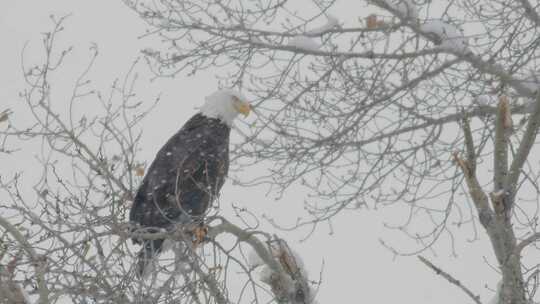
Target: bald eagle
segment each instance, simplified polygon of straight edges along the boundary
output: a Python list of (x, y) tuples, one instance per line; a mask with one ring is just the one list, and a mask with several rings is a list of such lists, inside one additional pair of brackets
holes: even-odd
[[(207, 97), (199, 113), (191, 117), (179, 131), (169, 139), (165, 145), (160, 149), (145, 175), (138, 189), (130, 212), (129, 219), (133, 231), (152, 233), (171, 229), (178, 224), (184, 226), (201, 223), (207, 209), (219, 194), (227, 175), (229, 164), (229, 136), (232, 123), (236, 116), (240, 113), (246, 116), (250, 113), (250, 106), (241, 94), (232, 90), (220, 90)], [(131, 239), (136, 243), (143, 246), (138, 255), (137, 272), (139, 276), (143, 275), (148, 264), (162, 249), (164, 239), (142, 239), (135, 236)]]

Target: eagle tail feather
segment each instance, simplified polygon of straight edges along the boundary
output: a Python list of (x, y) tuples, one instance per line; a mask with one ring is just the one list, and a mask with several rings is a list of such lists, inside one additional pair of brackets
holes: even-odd
[(157, 240), (150, 240), (144, 241), (143, 247), (141, 249), (138, 254), (137, 261), (137, 274), (139, 278), (144, 278), (151, 271), (147, 271), (148, 266), (152, 263), (153, 260), (161, 251), (164, 240), (159, 239)]

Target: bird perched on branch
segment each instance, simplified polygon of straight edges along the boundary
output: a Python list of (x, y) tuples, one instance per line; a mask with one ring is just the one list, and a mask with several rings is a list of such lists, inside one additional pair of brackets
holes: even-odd
[(149, 263), (162, 249), (164, 239), (146, 239), (138, 233), (153, 233), (170, 230), (177, 226), (186, 227), (195, 238), (194, 243), (201, 242), (206, 230), (202, 223), (205, 212), (218, 195), (224, 183), (229, 167), (229, 138), (232, 122), (238, 114), (248, 115), (251, 107), (240, 93), (232, 90), (220, 90), (207, 97), (199, 112), (193, 116), (185, 124), (159, 151), (146, 173), (134, 199), (129, 218), (134, 233), (133, 242), (143, 246), (138, 255), (137, 272), (142, 277)]

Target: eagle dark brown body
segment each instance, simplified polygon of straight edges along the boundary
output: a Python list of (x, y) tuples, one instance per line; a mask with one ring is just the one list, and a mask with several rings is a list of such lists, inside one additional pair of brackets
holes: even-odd
[[(230, 127), (219, 119), (207, 117), (199, 113), (193, 116), (160, 150), (148, 170), (137, 192), (129, 217), (130, 222), (135, 230), (142, 232), (156, 232), (162, 229), (169, 229), (176, 224), (189, 224), (194, 222), (201, 221), (210, 204), (214, 201), (223, 185), (228, 171), (229, 163), (229, 143)], [(150, 259), (159, 253), (165, 240), (144, 240), (137, 238), (133, 238), (134, 242), (143, 245), (139, 257), (139, 274), (142, 274)]]

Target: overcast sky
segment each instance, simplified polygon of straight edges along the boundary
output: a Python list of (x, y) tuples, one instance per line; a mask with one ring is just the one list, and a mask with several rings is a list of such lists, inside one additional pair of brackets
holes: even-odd
[[(106, 90), (115, 78), (124, 75), (131, 64), (152, 41), (138, 38), (145, 30), (145, 24), (118, 0), (49, 0), (45, 1), (25, 0), (1, 0), (0, 5), (0, 111), (8, 107), (14, 110), (13, 118), (15, 122), (28, 119), (21, 108), (18, 92), (24, 88), (20, 64), (22, 47), (28, 42), (27, 55), (29, 59), (39, 56), (41, 34), (51, 28), (50, 15), (72, 14), (59, 41), (62, 46), (74, 45), (74, 53), (66, 62), (66, 76), (54, 81), (59, 91), (54, 103), (60, 106), (63, 101), (60, 89), (70, 87), (74, 81), (73, 76), (80, 72), (89, 58), (89, 47), (95, 42), (99, 47), (100, 55), (91, 76), (96, 87)], [(324, 260), (323, 283), (317, 296), (319, 303), (333, 303), (338, 299), (346, 303), (451, 303), (472, 303), (456, 286), (452, 286), (419, 263), (416, 257), (396, 257), (379, 243), (380, 238), (399, 248), (401, 239), (384, 228), (384, 220), (398, 215), (372, 210), (361, 210), (338, 216), (333, 224), (333, 234), (325, 227), (321, 227), (316, 234), (304, 242), (298, 242), (303, 233), (275, 232), (289, 241), (290, 245), (304, 258), (313, 279), (317, 280)], [(217, 88), (217, 81), (209, 70), (189, 78), (182, 76), (172, 79), (157, 79), (150, 81), (151, 75), (142, 63), (137, 68), (142, 77), (137, 87), (140, 99), (150, 104), (152, 98), (162, 93), (162, 102), (145, 121), (140, 159), (151, 160), (158, 149), (196, 110), (206, 96)], [(487, 287), (494, 288), (498, 276), (484, 260), (495, 262), (484, 234), (480, 241), (468, 242), (471, 232), (464, 231), (456, 244), (457, 256), (452, 256), (445, 240), (433, 251), (422, 254), (454, 275), (486, 301), (494, 294)], [(264, 188), (239, 188), (229, 183), (223, 188), (222, 203), (225, 209), (232, 203), (250, 208), (258, 215), (266, 214), (284, 223), (293, 222), (296, 216), (291, 210), (302, 212), (302, 191), (289, 191), (280, 202), (266, 197)], [(3, 171), (24, 170), (32, 159), (32, 153), (27, 152), (0, 158)], [(340, 17), (340, 11), (330, 13)], [(265, 224), (264, 229), (273, 230)]]

